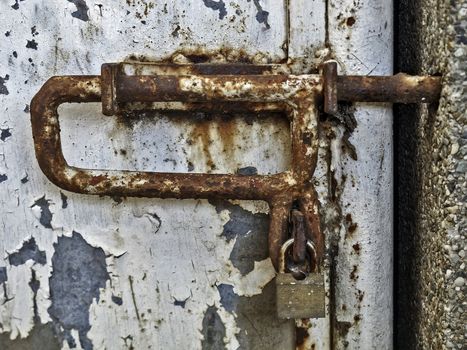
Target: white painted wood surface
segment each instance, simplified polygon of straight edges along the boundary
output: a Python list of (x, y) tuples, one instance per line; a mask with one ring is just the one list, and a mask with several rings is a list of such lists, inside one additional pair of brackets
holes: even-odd
[[(358, 5), (346, 0), (326, 1), (290, 0), (288, 10), (283, 2), (269, 0), (226, 2), (224, 13), (221, 1), (176, 1), (156, 2), (129, 0), (125, 3), (78, 1), (28, 1), (4, 2), (0, 3), (0, 78), (9, 94), (0, 94), (0, 174), (7, 177), (0, 185), (0, 247), (8, 280), (0, 286), (0, 333), (15, 341), (32, 335), (38, 315), (42, 324), (55, 321), (51, 316), (50, 279), (53, 275), (52, 260), (60, 238), (81, 235), (86, 245), (104, 250), (108, 278), (88, 307), (90, 328), (86, 334), (95, 349), (189, 349), (214, 348), (206, 346), (206, 313), (210, 311), (212, 329), (224, 329), (220, 342), (228, 349), (292, 349), (295, 335), (293, 324), (271, 322), (272, 315), (259, 315), (250, 319), (252, 304), (265, 305), (263, 288), (274, 278), (273, 268), (257, 241), (240, 240), (251, 235), (265, 236), (264, 228), (227, 238), (225, 231), (231, 221), (245, 220), (249, 223), (263, 220), (268, 207), (263, 203), (237, 202), (235, 208), (194, 200), (169, 200), (97, 197), (67, 193), (50, 184), (38, 168), (34, 153), (27, 105), (36, 91), (52, 75), (79, 74), (98, 74), (101, 63), (123, 61), (133, 54), (137, 58), (186, 60), (182, 54), (207, 54), (215, 61), (235, 61), (246, 58), (255, 63), (280, 62), (288, 59), (294, 72), (316, 71), (316, 64), (326, 57), (334, 56), (341, 64), (341, 72), (361, 74), (392, 74), (392, 2), (379, 1)], [(392, 197), (391, 113), (388, 107), (361, 105), (356, 112), (358, 126), (349, 139), (356, 149), (358, 160), (354, 161), (341, 151), (343, 127), (334, 125), (336, 139), (323, 138), (316, 178), (330, 245), (336, 237), (339, 249), (335, 290), (336, 312), (331, 308), (327, 318), (299, 325), (309, 329), (301, 348), (330, 349), (332, 341), (340, 349), (348, 342), (350, 348), (390, 348), (392, 320)], [(70, 163), (80, 166), (185, 172), (193, 166), (193, 171), (234, 172), (243, 167), (254, 166), (261, 173), (274, 173), (285, 169), (290, 164), (286, 125), (276, 119), (249, 124), (240, 118), (229, 124), (234, 136), (227, 144), (222, 137), (222, 123), (192, 125), (162, 116), (126, 123), (99, 114), (99, 104), (61, 106), (62, 136), (65, 156)], [(231, 286), (235, 297), (231, 309), (220, 293), (220, 286)], [(337, 202), (329, 199), (330, 169), (338, 182)], [(26, 255), (22, 249), (32, 236), (38, 248), (33, 255)], [(358, 226), (353, 237), (348, 238), (347, 213)], [(35, 257), (14, 265), (8, 256)], [(77, 329), (70, 329), (78, 349), (82, 347)], [(258, 256), (251, 257), (247, 244), (257, 244)], [(354, 265), (358, 267), (358, 280), (349, 279)], [(36, 293), (31, 286), (31, 280), (40, 282)], [(357, 256), (353, 247), (358, 242), (362, 248)], [(356, 22), (349, 27), (346, 21), (352, 15)], [(332, 161), (330, 168), (326, 160), (330, 148)], [(231, 254), (241, 254), (233, 263)], [(329, 252), (328, 264), (333, 261)]]
[[(352, 160), (348, 154), (333, 152), (332, 163), (341, 193), (340, 201), (343, 219), (338, 246), (338, 255), (336, 259), (336, 323), (334, 331), (334, 345), (336, 349), (391, 349), (392, 345), (393, 241), (393, 166), (392, 143), (392, 108), (387, 104), (356, 104), (354, 115), (356, 122), (356, 128), (347, 140), (355, 147), (357, 160)], [(336, 59), (340, 64), (340, 74), (375, 75), (393, 75), (393, 1), (380, 0), (366, 1), (330, 0), (328, 11), (328, 23), (329, 43)], [(335, 144), (339, 149), (343, 144)]]

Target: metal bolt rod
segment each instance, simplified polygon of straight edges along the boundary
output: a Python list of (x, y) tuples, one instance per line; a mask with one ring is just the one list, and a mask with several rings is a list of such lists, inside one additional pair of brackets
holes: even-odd
[[(243, 76), (239, 77), (225, 76), (122, 76), (118, 78), (117, 89), (117, 100), (121, 102), (138, 101), (176, 101), (205, 100), (209, 101), (236, 100), (276, 102), (287, 99), (286, 94), (290, 96), (307, 87), (316, 86), (317, 79), (311, 75), (291, 76), (272, 75), (270, 76)], [(324, 98), (330, 107), (335, 106), (334, 93), (339, 101), (362, 102), (424, 103), (433, 102), (439, 100), (441, 89), (441, 77), (423, 76), (412, 76), (402, 73), (392, 76), (338, 76), (334, 83), (333, 75), (336, 71), (332, 70), (330, 74), (324, 76)]]
[(412, 76), (402, 73), (392, 76), (337, 76), (337, 98), (339, 101), (372, 102), (413, 103), (423, 103), (436, 102), (439, 100), (441, 92), (441, 77), (433, 76)]
[(312, 92), (321, 90), (320, 77), (316, 75), (300, 75), (296, 76), (288, 75), (241, 75), (237, 76), (225, 75), (217, 75), (213, 76), (205, 75), (164, 75), (159, 76), (116, 76), (116, 98), (118, 102), (135, 102), (180, 101), (211, 101), (215, 102), (224, 101), (271, 102), (282, 102), (292, 99), (302, 92)]
[(360, 102), (379, 102), (406, 103), (424, 103), (435, 102), (439, 100), (441, 92), (441, 77), (429, 76), (412, 76), (402, 73), (392, 76), (338, 76), (337, 71), (337, 62), (333, 61), (328, 61), (323, 64), (323, 88), (324, 110), (326, 114), (335, 114), (339, 111), (337, 101)]

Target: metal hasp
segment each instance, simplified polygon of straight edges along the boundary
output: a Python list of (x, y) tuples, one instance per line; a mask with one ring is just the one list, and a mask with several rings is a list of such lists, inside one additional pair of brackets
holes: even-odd
[[(325, 109), (330, 113), (336, 113), (337, 101), (428, 102), (437, 100), (440, 93), (440, 78), (399, 76), (389, 77), (363, 77), (337, 76), (337, 70), (332, 61), (324, 65), (324, 75), (295, 75), (285, 74), (286, 66), (234, 64), (230, 65), (212, 64), (181, 65), (132, 63), (104, 64), (100, 76), (58, 76), (50, 78), (33, 98), (30, 109), (35, 151), (41, 169), (51, 182), (68, 191), (85, 194), (187, 199), (192, 198), (246, 199), (267, 201), (270, 206), (269, 252), (272, 262), (277, 270), (281, 246), (288, 239), (287, 224), (289, 214), (294, 204), (304, 214), (307, 238), (315, 243), (318, 265), (322, 258), (324, 250), (324, 239), (320, 229), (318, 210), (318, 200), (312, 184), (312, 177), (317, 162), (318, 140), (318, 106), (325, 95)], [(218, 111), (283, 111), (290, 119), (292, 147), (292, 167), (287, 171), (272, 175), (252, 175), (149, 172), (83, 169), (68, 165), (64, 158), (61, 145), (59, 117), (57, 110), (60, 104), (67, 103), (101, 102), (104, 115), (115, 115), (126, 109), (142, 109)]]

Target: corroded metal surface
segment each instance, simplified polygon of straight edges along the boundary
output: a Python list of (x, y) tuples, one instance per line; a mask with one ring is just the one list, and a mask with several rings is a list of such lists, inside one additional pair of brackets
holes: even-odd
[(332, 61), (330, 62), (326, 62), (323, 66), (324, 91), (324, 109), (325, 113), (331, 114), (335, 114), (338, 109), (337, 92), (337, 62)]
[[(298, 201), (300, 208), (308, 211), (305, 215), (309, 237), (316, 242), (321, 257), (323, 250), (323, 239), (317, 224), (317, 203), (311, 181), (316, 162), (318, 145), (316, 99), (321, 91), (320, 77), (315, 75), (288, 76), (284, 75), (190, 75), (120, 76), (114, 84), (107, 81), (115, 66), (111, 66), (101, 77), (89, 76), (83, 77), (69, 76), (51, 78), (41, 89), (31, 102), (31, 118), (37, 159), (45, 175), (56, 185), (72, 192), (103, 195), (188, 199), (193, 198), (222, 199), (258, 199), (267, 201), (271, 208), (271, 218), (269, 240), (269, 251), (273, 263), (277, 268), (278, 252), (287, 235), (286, 225), (293, 202)], [(63, 102), (94, 102), (102, 99), (106, 110), (111, 111), (115, 103), (112, 96), (119, 102), (163, 102), (180, 101), (197, 103), (202, 102), (222, 102), (221, 109), (230, 110), (245, 101), (244, 109), (259, 110), (264, 103), (272, 104), (287, 113), (291, 124), (292, 152), (292, 166), (290, 170), (272, 175), (193, 174), (104, 170), (90, 170), (73, 167), (67, 164), (61, 149), (57, 108)]]
[[(103, 114), (108, 115), (112, 115), (120, 113), (119, 105), (125, 106), (125, 91), (120, 91), (117, 104), (117, 92), (116, 90), (117, 82), (124, 90), (129, 88), (129, 85), (122, 82), (125, 76), (150, 76), (197, 75), (258, 75), (280, 73), (288, 72), (288, 67), (280, 64), (255, 65), (251, 64), (223, 64), (219, 63), (215, 64), (206, 63), (192, 64), (154, 63), (142, 62), (123, 62), (119, 63), (113, 63), (103, 64), (101, 68), (102, 94), (102, 104)], [(177, 100), (176, 96), (170, 96), (170, 101), (177, 101), (188, 110), (202, 109), (201, 110), (211, 109), (212, 104), (202, 104), (202, 108), (199, 108), (200, 103), (191, 104), (183, 100)], [(176, 109), (180, 109), (180, 104), (177, 105), (168, 103), (161, 108), (155, 108), (169, 110)], [(244, 104), (248, 101), (244, 101), (236, 105), (235, 109), (245, 110)], [(258, 106), (258, 110), (271, 109), (266, 106)], [(132, 91), (132, 95), (136, 97), (136, 91)], [(254, 106), (250, 106), (247, 110), (252, 110)], [(128, 104), (135, 101), (127, 101)], [(155, 99), (154, 95), (150, 100)], [(168, 86), (163, 88), (167, 90)], [(231, 100), (228, 104), (232, 104)], [(218, 107), (216, 104), (216, 111)]]
[(433, 76), (412, 76), (400, 73), (393, 76), (337, 76), (337, 100), (342, 101), (377, 102), (410, 103), (421, 103), (436, 102), (439, 100), (441, 91), (441, 77)]
[(329, 114), (336, 114), (338, 110), (338, 101), (359, 102), (387, 102), (402, 103), (406, 104), (411, 103), (421, 103), (436, 102), (439, 100), (441, 92), (441, 77), (431, 76), (412, 76), (402, 73), (392, 76), (338, 76), (337, 67), (337, 62), (333, 61), (328, 61), (323, 64), (323, 85), (324, 111)]

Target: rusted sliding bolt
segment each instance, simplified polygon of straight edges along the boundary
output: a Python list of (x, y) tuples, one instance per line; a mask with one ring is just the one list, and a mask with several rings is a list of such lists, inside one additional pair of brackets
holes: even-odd
[(441, 93), (441, 77), (435, 76), (412, 76), (402, 73), (397, 74), (393, 76), (339, 76), (337, 73), (337, 63), (334, 61), (328, 61), (323, 64), (323, 86), (324, 108), (325, 113), (333, 115), (337, 113), (338, 109), (337, 101), (360, 102), (387, 102), (408, 104), (409, 103), (428, 103), (438, 101)]
[[(324, 76), (279, 74), (274, 65), (174, 65), (146, 64), (142, 67), (135, 65), (133, 71), (150, 68), (151, 74), (126, 74), (123, 70), (123, 64), (104, 64), (100, 76), (60, 76), (49, 79), (31, 101), (31, 121), (37, 160), (44, 174), (56, 185), (66, 190), (78, 193), (100, 195), (190, 199), (246, 199), (267, 201), (270, 207), (269, 253), (274, 266), (278, 268), (281, 247), (287, 239), (287, 225), (292, 208), (298, 208), (293, 217), (296, 233), (306, 233), (306, 239), (314, 244), (317, 266), (321, 263), (324, 250), (324, 237), (320, 229), (317, 195), (313, 186), (313, 173), (316, 166), (318, 151), (318, 106), (324, 93), (325, 112), (333, 114), (337, 112), (337, 101), (400, 102), (404, 103), (437, 101), (440, 94), (440, 77), (412, 77), (405, 75), (381, 77), (338, 76), (336, 62), (329, 62), (324, 65)], [(258, 175), (179, 173), (83, 169), (69, 165), (64, 157), (61, 144), (58, 108), (62, 103), (100, 102), (105, 115), (115, 115), (138, 104), (145, 108), (215, 111), (235, 111), (256, 112), (260, 110), (281, 111), (287, 115), (290, 125), (292, 148), (292, 168), (280, 173), (271, 175)], [(304, 236), (297, 236), (295, 261), (303, 260)]]

